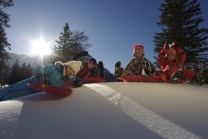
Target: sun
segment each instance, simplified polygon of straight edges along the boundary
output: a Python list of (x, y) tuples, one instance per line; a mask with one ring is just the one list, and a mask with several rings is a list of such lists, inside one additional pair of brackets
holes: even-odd
[(52, 53), (50, 46), (50, 43), (45, 41), (43, 40), (45, 39), (41, 39), (38, 41), (33, 41), (32, 44), (32, 53), (38, 54), (41, 55), (48, 55)]

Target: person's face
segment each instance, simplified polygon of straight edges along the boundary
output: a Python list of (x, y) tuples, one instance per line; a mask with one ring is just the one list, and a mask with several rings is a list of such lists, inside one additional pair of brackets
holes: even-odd
[(75, 75), (75, 73), (73, 69), (71, 67), (67, 66), (66, 69), (66, 75), (73, 76)]
[(93, 67), (94, 69), (95, 65), (92, 61), (88, 61), (88, 68), (92, 69)]
[(136, 48), (134, 54), (136, 58), (141, 58), (143, 56), (144, 52), (142, 49), (138, 48)]
[(175, 60), (175, 55), (171, 55), (173, 54), (169, 55), (168, 54), (167, 58), (172, 61)]

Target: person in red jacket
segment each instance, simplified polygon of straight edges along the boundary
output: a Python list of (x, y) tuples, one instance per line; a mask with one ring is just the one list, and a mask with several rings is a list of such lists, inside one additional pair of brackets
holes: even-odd
[(189, 69), (183, 69), (183, 65), (186, 58), (186, 56), (183, 49), (179, 46), (178, 42), (175, 42), (175, 41), (171, 44), (170, 44), (167, 42), (165, 43), (163, 48), (158, 56), (158, 61), (163, 73), (166, 77), (165, 81), (169, 81), (172, 83), (177, 83), (179, 79), (184, 80), (194, 81), (194, 82), (199, 84), (200, 85), (204, 84), (205, 79), (203, 77), (202, 73), (197, 73)]

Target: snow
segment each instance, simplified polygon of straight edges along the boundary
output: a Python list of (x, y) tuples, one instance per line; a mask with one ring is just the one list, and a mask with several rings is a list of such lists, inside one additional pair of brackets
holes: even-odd
[(63, 139), (68, 138), (80, 139), (85, 138), (113, 139), (117, 138), (122, 139), (152, 138), (156, 139), (169, 138), (188, 138), (186, 139), (195, 138), (208, 138), (207, 128), (208, 130), (208, 110), (208, 99), (207, 86), (201, 86), (186, 84), (152, 83), (134, 83), (116, 82), (110, 83), (106, 83), (90, 84), (86, 84), (82, 87), (73, 89), (72, 95), (68, 96), (56, 96), (43, 92), (11, 100), (0, 102), (0, 138), (2, 139), (6, 138), (10, 139), (15, 138), (45, 139), (46, 138), (55, 139), (59, 138)]

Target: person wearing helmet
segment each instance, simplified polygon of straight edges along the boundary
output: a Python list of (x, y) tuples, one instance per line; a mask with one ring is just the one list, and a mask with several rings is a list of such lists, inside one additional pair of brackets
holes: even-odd
[(164, 46), (158, 56), (158, 61), (161, 68), (166, 78), (165, 81), (173, 83), (177, 83), (180, 79), (182, 80), (186, 80), (193, 81), (198, 84), (200, 85), (204, 84), (204, 80), (205, 81), (202, 75), (202, 73), (197, 73), (189, 69), (183, 69), (183, 65), (186, 58), (186, 56), (183, 50), (179, 45), (178, 42), (174, 41), (171, 45), (167, 42), (164, 43)]
[(154, 76), (156, 74), (156, 70), (154, 66), (149, 60), (144, 57), (144, 46), (141, 44), (137, 44), (133, 46), (133, 56), (134, 58), (127, 64), (126, 68), (123, 69), (121, 66), (121, 62), (119, 60), (115, 65), (115, 70), (114, 74), (116, 78), (118, 78), (129, 75), (141, 75), (145, 76), (150, 77)]

